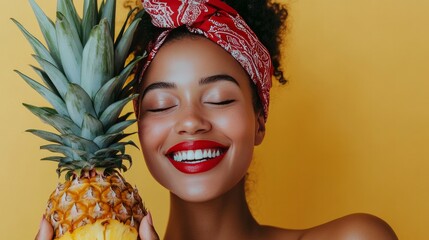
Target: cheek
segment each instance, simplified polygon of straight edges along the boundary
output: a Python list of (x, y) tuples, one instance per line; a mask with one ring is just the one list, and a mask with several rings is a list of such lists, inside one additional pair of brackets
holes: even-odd
[(148, 120), (143, 118), (143, 120), (140, 120), (138, 126), (139, 138), (141, 147), (146, 165), (152, 176), (159, 182), (163, 185), (165, 176), (165, 169), (167, 168), (166, 164), (170, 164), (168, 162), (163, 160), (160, 154), (161, 153), (161, 149), (168, 135), (171, 128), (167, 122), (163, 121)]
[(243, 106), (245, 107), (240, 107), (234, 108), (229, 111), (224, 112), (224, 113), (213, 117), (216, 118), (216, 126), (224, 130), (222, 131), (234, 141), (240, 140), (239, 144), (246, 143), (252, 143), (253, 146), (255, 127), (255, 116), (252, 108), (247, 106)]
[(139, 121), (138, 128), (139, 139), (143, 153), (147, 162), (153, 157), (149, 157), (159, 152), (165, 140), (168, 135), (171, 128), (169, 123), (165, 121), (153, 120), (148, 120), (144, 118)]
[(231, 171), (236, 171), (238, 175), (238, 173), (243, 173), (247, 172), (247, 170), (252, 160), (253, 156), (253, 151), (255, 143), (255, 116), (252, 107), (248, 107), (244, 108), (237, 108), (232, 111), (227, 113), (221, 117), (217, 117), (216, 126), (231, 140), (231, 152), (232, 160), (229, 167)]

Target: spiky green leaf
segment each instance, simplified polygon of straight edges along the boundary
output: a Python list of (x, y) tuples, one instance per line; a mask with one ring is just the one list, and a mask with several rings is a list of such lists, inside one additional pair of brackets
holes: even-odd
[(84, 16), (88, 10), (88, 9), (90, 6), (90, 4), (94, 1), (92, 0), (84, 0), (83, 10)]
[(117, 45), (115, 49), (115, 71), (117, 72), (121, 71), (129, 54), (129, 52), (133, 39), (134, 34), (141, 20), (142, 19), (135, 19), (127, 29), (124, 34), (121, 38)]
[(88, 154), (92, 154), (94, 153), (100, 149), (93, 141), (82, 138), (81, 137), (69, 134), (67, 135), (62, 135), (62, 137), (64, 144), (74, 149), (78, 149), (87, 152)]
[(29, 0), (30, 3), (38, 22), (46, 43), (48, 47), (53, 58), (58, 65), (59, 66), (61, 62), (58, 49), (56, 33), (55, 26), (51, 19), (50, 20), (39, 6), (34, 0)]
[(123, 135), (123, 133), (116, 133), (112, 134), (109, 134), (98, 136), (93, 140), (101, 149), (104, 148), (108, 147), (112, 142), (115, 142), (116, 138), (117, 140), (120, 135)]
[(38, 62), (44, 70), (51, 80), (55, 87), (57, 89), (63, 99), (67, 91), (68, 87), (70, 84), (67, 79), (61, 71), (55, 66), (48, 61), (35, 55), (32, 56), (38, 61)]
[(130, 101), (134, 99), (139, 95), (137, 93), (126, 98), (116, 102), (107, 107), (105, 111), (101, 114), (100, 119), (100, 120), (103, 124), (103, 126), (107, 129), (111, 127), (116, 121), (125, 105)]
[[(121, 140), (124, 138), (125, 138), (134, 134), (135, 133), (126, 133), (128, 134), (120, 133), (116, 133), (112, 134), (108, 134), (99, 136), (98, 137), (94, 139), (94, 141), (101, 149), (106, 148), (110, 148), (112, 144), (114, 147), (118, 146), (116, 144)], [(111, 148), (114, 149), (116, 149), (115, 148)]]
[(75, 169), (84, 169), (89, 170), (94, 168), (94, 165), (90, 163), (86, 162), (88, 161), (83, 161), (75, 160), (77, 161), (73, 161), (69, 164)]
[(82, 39), (83, 45), (85, 45), (89, 38), (92, 28), (97, 24), (99, 20), (98, 19), (97, 0), (85, 0), (84, 3), (84, 11), (82, 23)]
[(102, 123), (96, 118), (89, 114), (85, 114), (83, 120), (82, 127), (82, 131), (81, 136), (86, 139), (91, 140), (92, 140), (96, 137), (103, 134), (104, 132)]
[(114, 125), (107, 130), (106, 133), (107, 134), (122, 132), (124, 130), (128, 127), (135, 123), (138, 120), (128, 120), (126, 121), (120, 122)]
[(57, 0), (57, 12), (59, 12), (63, 14), (69, 23), (71, 28), (70, 28), (74, 33), (72, 34), (75, 34), (80, 37), (82, 35), (81, 32), (81, 20), (77, 12), (72, 0)]
[(25, 131), (28, 132), (29, 132), (41, 138), (50, 142), (59, 143), (57, 144), (62, 144), (63, 142), (61, 136), (54, 133), (49, 132), (41, 130), (29, 129)]
[[(66, 169), (66, 171), (68, 171), (65, 176), (66, 181), (70, 181), (71, 179), (74, 175), (74, 171), (72, 170)], [(57, 173), (59, 177), (60, 176), (62, 171), (59, 170), (61, 169), (57, 169)]]
[(54, 93), (39, 83), (19, 71), (15, 70), (15, 72), (19, 74), (24, 81), (28, 84), (34, 89), (50, 103), (56, 110), (59, 114), (64, 116), (68, 116), (68, 114), (66, 106), (62, 99)]
[(106, 0), (104, 5), (102, 5), (102, 9), (100, 13), (101, 14), (101, 18), (99, 19), (106, 19), (108, 22), (111, 35), (111, 39), (115, 38), (114, 37), (115, 31), (115, 20), (116, 0)]
[[(118, 35), (116, 38), (115, 44), (115, 48), (120, 41), (123, 35), (128, 24), (128, 22), (134, 12), (138, 10), (138, 8), (136, 7), (128, 12), (126, 19), (124, 22)], [(140, 19), (141, 17), (141, 16), (139, 17), (135, 16), (134, 19)], [(143, 12), (145, 11), (143, 10), (142, 10)]]
[(115, 142), (119, 142), (125, 138), (130, 136), (136, 134), (136, 132), (132, 132), (130, 133), (126, 133), (119, 135), (117, 139), (115, 139)]
[(117, 119), (116, 123), (118, 123), (127, 120), (125, 119), (129, 119), (127, 118), (133, 114), (133, 112), (129, 112), (127, 113), (126, 113), (122, 116)]
[(44, 70), (41, 69), (35, 66), (31, 65), (30, 65), (37, 74), (42, 80), (47, 88), (49, 89), (58, 96), (60, 96), (60, 95), (55, 86), (49, 77)]
[(134, 89), (136, 83), (136, 79), (132, 79), (132, 81), (128, 82), (123, 88), (120, 92), (119, 97), (121, 99), (126, 97), (129, 96), (135, 92), (137, 92)]
[(56, 62), (51, 55), (47, 48), (36, 38), (23, 27), (19, 22), (12, 18), (11, 20), (15, 23), (24, 35), (32, 47), (37, 56), (38, 56), (44, 59), (49, 62), (53, 65), (58, 68), (58, 66)]
[(65, 74), (70, 82), (80, 84), (81, 71), (82, 59), (82, 55), (83, 47), (78, 35), (77, 35), (70, 29), (70, 25), (66, 18), (62, 14), (58, 12), (57, 14), (56, 29), (57, 36), (60, 55), (62, 65)]
[(94, 110), (91, 99), (85, 91), (79, 85), (71, 83), (65, 96), (65, 100), (66, 104), (70, 117), (78, 126), (82, 126), (83, 119), (85, 114), (89, 114), (93, 116), (96, 116), (95, 110)]
[(122, 159), (118, 157), (105, 157), (101, 158), (94, 158), (90, 160), (93, 165), (98, 168), (105, 168), (107, 172), (108, 170), (109, 169), (118, 169), (122, 163)]
[(128, 77), (136, 65), (144, 57), (138, 57), (133, 61), (129, 64), (127, 66), (118, 76), (108, 81), (97, 93), (94, 98), (94, 107), (98, 115), (102, 112), (112, 103), (117, 99), (120, 92), (122, 88)]
[(120, 165), (122, 166), (118, 167), (124, 172), (128, 171), (128, 167), (127, 167), (123, 164)]
[(48, 145), (44, 145), (39, 148), (45, 150), (46, 150), (57, 153), (60, 153), (73, 159), (78, 160), (82, 160), (83, 158), (87, 153), (84, 151), (72, 148), (67, 146), (55, 144), (50, 144)]
[(63, 161), (65, 157), (57, 156), (52, 156), (50, 157), (46, 157), (41, 159), (41, 160), (46, 161), (50, 161), (59, 162)]
[(116, 97), (116, 92), (114, 92), (114, 90), (116, 85), (120, 84), (120, 80), (119, 82), (117, 76), (108, 81), (103, 85), (95, 95), (94, 98), (94, 108), (98, 116), (104, 111), (106, 107), (112, 103)]
[(102, 16), (103, 15), (103, 11), (105, 3), (105, 0), (102, 0), (100, 4), (99, 11), (99, 16)]
[(114, 77), (114, 57), (113, 40), (109, 37), (110, 33), (107, 20), (101, 20), (99, 25), (95, 26), (91, 32), (90, 37), (83, 50), (82, 68), (81, 77), (81, 85), (89, 95), (93, 98), (100, 88), (109, 80)]
[(113, 150), (117, 150), (122, 154), (126, 153), (125, 152), (125, 146), (130, 145), (136, 147), (138, 149), (139, 149), (137, 145), (131, 140), (130, 140), (126, 142), (119, 142), (111, 144), (108, 148)]
[(114, 150), (122, 154), (126, 153), (125, 152), (125, 147), (127, 144), (128, 143), (124, 143), (120, 142), (122, 143), (115, 143), (111, 145), (110, 145), (108, 149), (109, 149), (113, 151)]
[(59, 165), (58, 166), (62, 168), (62, 167), (66, 167), (66, 166), (74, 161), (77, 161), (72, 158), (67, 156), (62, 159), (61, 160)]
[(60, 115), (56, 113), (57, 112), (53, 109), (37, 107), (27, 104), (23, 104), (24, 106), (37, 116), (44, 122), (52, 126), (58, 131), (62, 134), (71, 134), (80, 135), (81, 133), (81, 129), (70, 119), (66, 117)]
[(114, 156), (120, 152), (118, 149), (113, 149), (109, 147), (110, 148), (105, 148), (101, 149), (94, 153), (96, 159), (101, 159), (109, 157)]

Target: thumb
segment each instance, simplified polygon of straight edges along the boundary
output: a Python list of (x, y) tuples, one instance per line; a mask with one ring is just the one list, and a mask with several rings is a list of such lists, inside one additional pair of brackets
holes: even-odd
[(159, 240), (159, 237), (153, 225), (152, 217), (150, 212), (148, 212), (148, 213), (142, 220), (139, 229), (139, 235), (142, 240)]
[(44, 215), (39, 226), (39, 231), (35, 239), (36, 240), (52, 240), (53, 238), (53, 229), (51, 225), (49, 223), (45, 218)]

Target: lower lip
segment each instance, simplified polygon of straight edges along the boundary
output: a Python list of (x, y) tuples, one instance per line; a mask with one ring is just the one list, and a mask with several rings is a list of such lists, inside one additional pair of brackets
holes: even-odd
[(189, 174), (195, 174), (205, 172), (210, 170), (217, 166), (222, 160), (224, 158), (225, 154), (226, 153), (224, 153), (219, 156), (202, 162), (196, 163), (179, 162), (172, 160), (174, 159), (169, 158), (170, 162), (172, 163), (175, 168), (184, 173)]

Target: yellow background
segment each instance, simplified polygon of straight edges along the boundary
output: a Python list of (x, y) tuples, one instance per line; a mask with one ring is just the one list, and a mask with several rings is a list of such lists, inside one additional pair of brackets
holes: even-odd
[[(429, 0), (378, 0), (345, 1), (341, 0), (287, 0), (290, 15), (284, 63), (290, 82), (287, 86), (274, 88), (266, 139), (262, 146), (257, 148), (254, 167), (251, 173), (250, 201), (256, 217), (262, 223), (291, 228), (307, 228), (353, 212), (367, 212), (378, 216), (389, 222), (401, 239), (426, 240), (429, 220)], [(18, 69), (35, 77), (27, 64), (36, 62), (29, 56), (33, 51), (9, 18), (14, 17), (39, 37), (41, 37), (34, 17), (26, 0), (0, 1), (1, 38), (0, 137), (1, 163), (0, 186), (0, 239), (16, 240), (33, 239), (48, 196), (56, 185), (55, 163), (37, 161), (49, 153), (37, 149), (46, 142), (24, 131), (29, 128), (46, 129), (48, 128), (22, 106), (22, 102), (43, 105), (46, 103), (11, 70)], [(131, 183), (136, 184), (154, 216), (155, 225), (162, 235), (167, 220), (168, 206), (168, 193), (151, 178), (144, 165), (142, 157), (138, 150), (131, 149), (135, 164), (126, 175)], [(39, 0), (40, 5), (53, 17), (55, 9), (55, 0)], [(80, 6), (81, 0), (75, 0)]]

